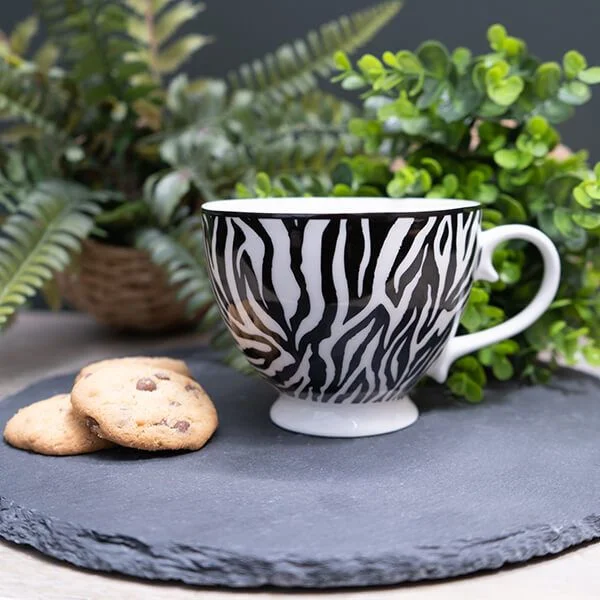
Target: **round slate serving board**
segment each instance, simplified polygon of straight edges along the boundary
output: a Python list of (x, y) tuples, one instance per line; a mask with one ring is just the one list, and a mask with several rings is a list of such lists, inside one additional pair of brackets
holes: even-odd
[[(235, 587), (264, 585), (317, 587), (364, 586), (456, 576), (552, 554), (600, 535), (600, 380), (568, 370), (561, 370), (550, 387), (502, 386), (488, 393), (488, 400), (480, 406), (454, 404), (437, 388), (420, 392), (421, 419), (404, 431), (372, 438), (334, 439), (308, 437), (280, 430), (269, 422), (268, 410), (276, 394), (266, 383), (241, 376), (198, 353), (189, 358), (194, 373), (213, 397), (220, 413), (221, 427), (209, 445), (200, 452), (152, 455), (123, 449), (72, 458), (43, 457), (0, 445), (0, 536), (79, 566), (153, 579)], [(19, 407), (69, 388), (72, 376), (44, 380), (0, 403), (0, 427)]]

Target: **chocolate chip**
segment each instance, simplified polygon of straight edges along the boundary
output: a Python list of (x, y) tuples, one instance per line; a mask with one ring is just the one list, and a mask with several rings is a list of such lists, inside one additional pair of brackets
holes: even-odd
[(170, 378), (168, 374), (163, 372), (158, 372), (154, 374), (157, 379), (162, 380), (170, 380)]
[(187, 421), (177, 421), (173, 427), (173, 429), (177, 429), (178, 431), (182, 433), (186, 432), (189, 428), (191, 424)]
[(173, 400), (171, 400), (170, 402), (169, 400), (169, 405), (172, 406), (181, 406), (181, 403), (177, 401)]
[(142, 391), (156, 391), (157, 387), (156, 383), (150, 378), (146, 377), (138, 380), (136, 384), (136, 389)]
[(98, 437), (102, 437), (99, 424), (96, 420), (91, 417), (87, 416), (85, 418), (85, 423), (87, 427), (92, 433)]
[(200, 393), (201, 391), (199, 387), (191, 384), (186, 384), (185, 388), (184, 389), (189, 392), (193, 392), (194, 397), (198, 398), (200, 397)]

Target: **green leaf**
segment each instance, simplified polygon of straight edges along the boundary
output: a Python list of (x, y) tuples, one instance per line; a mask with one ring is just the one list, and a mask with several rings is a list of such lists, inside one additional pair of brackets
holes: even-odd
[(481, 386), (485, 385), (486, 381), (485, 373), (482, 367), (474, 356), (465, 356), (456, 361), (455, 366), (457, 370), (461, 370), (467, 373), (474, 382)]
[(38, 32), (39, 27), (38, 18), (35, 16), (30, 16), (17, 24), (9, 38), (9, 44), (13, 53), (19, 56), (24, 56), (29, 48), (32, 40)]
[(581, 183), (581, 179), (575, 175), (569, 174), (563, 174), (552, 178), (546, 183), (545, 190), (552, 203), (558, 206), (566, 206), (570, 205), (574, 189)]
[(582, 185), (586, 193), (591, 199), (596, 200), (600, 200), (600, 183), (592, 181), (584, 182)]
[(447, 123), (451, 123), (462, 120), (470, 114), (477, 107), (481, 100), (481, 94), (473, 84), (470, 78), (465, 77), (461, 79), (456, 87), (445, 85), (442, 89), (442, 96), (439, 101), (437, 111), (439, 116)]
[(582, 348), (582, 353), (587, 362), (592, 366), (600, 367), (600, 347), (596, 346), (592, 344), (588, 344)]
[(543, 136), (547, 133), (549, 129), (549, 125), (546, 119), (538, 115), (536, 115), (527, 122), (526, 127), (527, 132), (533, 136), (538, 138)]
[(572, 218), (575, 223), (581, 227), (588, 230), (592, 230), (596, 229), (600, 227), (600, 214), (582, 213), (575, 213)]
[(579, 81), (571, 81), (560, 88), (558, 95), (559, 100), (567, 104), (576, 106), (584, 104), (591, 98), (591, 93), (588, 85)]
[(521, 276), (521, 268), (517, 263), (506, 261), (502, 264), (502, 268), (500, 272), (500, 280), (505, 283), (511, 285), (516, 284), (520, 280)]
[(535, 73), (533, 81), (533, 85), (536, 95), (543, 100), (556, 96), (560, 87), (562, 72), (559, 64), (555, 62), (547, 62), (538, 66)]
[(553, 220), (556, 227), (563, 236), (568, 237), (570, 236), (574, 228), (573, 227), (572, 213), (570, 209), (562, 207), (559, 207), (554, 210)]
[(346, 90), (353, 90), (360, 89), (366, 86), (367, 84), (366, 80), (361, 76), (357, 74), (352, 74), (342, 80), (342, 88)]
[(458, 47), (453, 51), (452, 56), (452, 61), (456, 68), (459, 74), (464, 74), (466, 71), (471, 61), (472, 55), (470, 50), (466, 48), (462, 47)]
[(498, 24), (494, 24), (488, 28), (487, 37), (491, 48), (497, 51), (501, 50), (504, 42), (507, 36), (507, 32), (504, 26)]
[(552, 98), (545, 101), (540, 108), (540, 114), (547, 118), (551, 123), (556, 124), (562, 123), (572, 117), (574, 113), (573, 106), (554, 98)]
[(516, 150), (503, 149), (495, 152), (494, 157), (495, 162), (501, 167), (505, 169), (515, 169), (519, 164), (519, 152)]
[(357, 63), (357, 65), (362, 72), (370, 78), (375, 78), (381, 75), (384, 71), (384, 67), (380, 60), (374, 56), (370, 54), (365, 54)]
[(434, 41), (427, 41), (420, 45), (416, 52), (417, 56), (425, 69), (429, 74), (438, 79), (444, 79), (448, 72), (450, 64), (450, 58), (446, 47), (441, 43)]
[(514, 340), (508, 339), (510, 340), (505, 340), (493, 346), (495, 353), (502, 355), (507, 355), (514, 354), (519, 351), (520, 347), (518, 343)]
[(587, 62), (584, 56), (580, 53), (574, 50), (570, 50), (564, 55), (563, 62), (563, 68), (568, 79), (573, 79), (579, 75), (579, 73), (587, 68)]
[(600, 67), (591, 67), (579, 72), (577, 76), (580, 81), (586, 84), (592, 85), (600, 83)]
[(259, 173), (256, 177), (256, 186), (257, 190), (262, 197), (269, 197), (272, 193), (272, 189), (271, 182), (269, 176), (265, 173)]
[(484, 290), (480, 288), (474, 287), (471, 290), (469, 297), (469, 303), (484, 303), (488, 302), (489, 298), (489, 294)]
[(448, 380), (447, 384), (452, 393), (460, 397), (464, 397), (468, 401), (474, 403), (480, 402), (483, 398), (483, 391), (480, 385), (475, 382), (465, 373), (460, 372), (452, 375)]
[(159, 175), (149, 179), (145, 187), (145, 200), (149, 205), (159, 224), (164, 227), (168, 225), (175, 211), (191, 188), (190, 175), (184, 172), (173, 171), (163, 176)]
[(399, 70), (404, 72), (406, 74), (420, 74), (423, 70), (423, 66), (417, 56), (409, 51), (403, 50), (396, 53), (396, 61)]
[(211, 37), (197, 34), (191, 34), (181, 38), (164, 49), (157, 58), (155, 68), (161, 73), (166, 74), (171, 73), (178, 69), (183, 63), (187, 61), (194, 52), (212, 41)]
[(337, 51), (334, 55), (334, 60), (336, 68), (342, 71), (348, 71), (352, 69), (352, 66), (348, 57), (347, 54), (341, 51)]
[(494, 352), (491, 346), (480, 350), (479, 349), (477, 356), (481, 363), (486, 366), (491, 366), (494, 360), (495, 356)]
[(514, 373), (514, 370), (510, 360), (504, 357), (496, 357), (492, 365), (492, 371), (494, 375), (498, 380), (505, 381), (511, 379)]
[(482, 319), (480, 314), (476, 307), (470, 304), (465, 308), (461, 318), (460, 324), (469, 332), (479, 331), (482, 323)]
[(502, 107), (509, 106), (517, 100), (524, 88), (524, 80), (519, 76), (513, 75), (487, 86), (487, 93), (491, 100)]
[(570, 299), (565, 299), (567, 298), (563, 299), (556, 300), (550, 305), (550, 309), (562, 308), (563, 307), (572, 305), (573, 301)]
[(592, 208), (592, 199), (585, 193), (585, 189), (581, 186), (577, 186), (573, 191), (573, 196), (576, 202), (585, 208)]
[(155, 43), (161, 45), (174, 35), (181, 26), (195, 17), (204, 8), (202, 4), (195, 4), (187, 0), (179, 0), (175, 4), (162, 14), (162, 16), (156, 21), (155, 28)]
[(59, 57), (59, 50), (52, 42), (45, 42), (35, 54), (33, 58), (33, 61), (37, 66), (41, 72), (46, 73), (53, 67), (54, 67)]
[(498, 203), (501, 210), (507, 221), (513, 223), (526, 223), (528, 220), (528, 216), (525, 207), (515, 198), (506, 194), (500, 194)]
[(565, 321), (561, 320), (557, 321), (552, 324), (549, 330), (549, 334), (552, 338), (556, 336), (567, 327), (567, 323)]

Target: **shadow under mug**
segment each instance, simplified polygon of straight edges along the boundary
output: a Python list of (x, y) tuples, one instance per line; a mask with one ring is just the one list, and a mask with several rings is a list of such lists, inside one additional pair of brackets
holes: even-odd
[[(355, 437), (380, 434), (402, 429), (417, 420), (418, 410), (406, 395), (424, 375), (443, 383), (454, 359), (518, 334), (539, 318), (553, 301), (560, 279), (560, 258), (550, 238), (534, 228), (522, 225), (507, 225), (481, 231), (481, 207), (477, 202), (464, 200), (364, 198), (275, 198), (206, 202), (202, 208), (208, 269), (218, 307), (237, 345), (255, 369), (281, 393), (271, 409), (271, 419), (281, 427), (295, 432), (330, 437)], [(498, 277), (491, 260), (496, 245), (514, 239), (529, 241), (538, 247), (545, 267), (540, 289), (527, 307), (507, 321), (484, 331), (456, 336), (459, 322), (474, 280), (496, 281)]]

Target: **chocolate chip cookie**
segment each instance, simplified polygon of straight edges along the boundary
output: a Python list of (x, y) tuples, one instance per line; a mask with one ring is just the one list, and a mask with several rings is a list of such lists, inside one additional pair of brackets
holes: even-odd
[(73, 408), (86, 422), (91, 431), (96, 435), (120, 445), (143, 450), (198, 450), (211, 438), (218, 425), (217, 413), (211, 400), (198, 383), (184, 375), (145, 364), (131, 363), (126, 366), (118, 364), (100, 369), (81, 379), (75, 385), (71, 394)]
[(132, 364), (145, 364), (158, 369), (173, 371), (189, 377), (191, 376), (188, 366), (184, 361), (167, 357), (158, 357), (132, 356), (130, 357), (108, 359), (89, 364), (80, 371), (75, 380), (75, 383), (81, 379), (98, 370), (106, 367), (117, 366), (128, 366)]
[(69, 394), (62, 394), (37, 402), (20, 410), (8, 422), (4, 431), (4, 439), (14, 447), (47, 455), (62, 456), (89, 453), (111, 447), (113, 444), (94, 435), (84, 423), (74, 412), (71, 405)]

